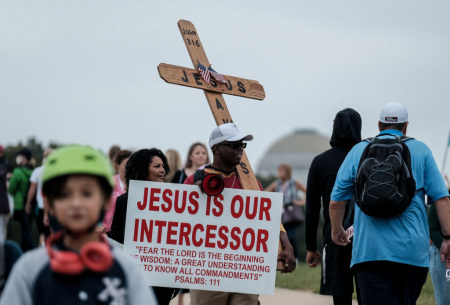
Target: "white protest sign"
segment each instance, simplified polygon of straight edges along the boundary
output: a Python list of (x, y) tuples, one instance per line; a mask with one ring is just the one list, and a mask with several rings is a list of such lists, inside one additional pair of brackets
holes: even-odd
[(148, 285), (153, 286), (173, 287), (258, 294), (273, 294), (274, 290), (281, 214), (282, 210), (282, 194), (247, 190), (225, 189), (221, 195), (214, 197), (201, 193), (198, 186), (142, 181), (130, 181), (125, 232), (124, 251), (137, 260)]

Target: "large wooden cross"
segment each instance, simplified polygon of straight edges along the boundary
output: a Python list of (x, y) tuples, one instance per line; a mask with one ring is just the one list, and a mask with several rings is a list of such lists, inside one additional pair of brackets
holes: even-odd
[[(258, 81), (244, 79), (236, 77), (224, 75), (227, 83), (218, 82), (212, 79), (209, 84), (202, 79), (197, 69), (199, 63), (207, 67), (211, 66), (204, 50), (196, 29), (191, 22), (184, 20), (179, 20), (178, 26), (186, 46), (195, 69), (192, 69), (161, 63), (158, 67), (159, 74), (166, 82), (196, 88), (203, 89), (207, 100), (217, 125), (233, 122), (222, 94), (228, 94), (261, 100), (265, 99), (265, 94), (263, 86)], [(252, 190), (260, 190), (259, 186), (246, 154), (245, 150), (239, 167), (237, 165), (238, 175), (243, 189)]]
[[(198, 64), (200, 63), (206, 67), (210, 66), (209, 62), (195, 27), (190, 21), (184, 20), (179, 20), (178, 26), (186, 46), (195, 69), (186, 68), (162, 63), (158, 66), (159, 74), (166, 82), (179, 85), (201, 89), (203, 89), (207, 100), (217, 125), (233, 122), (222, 94), (228, 94), (260, 100), (265, 99), (265, 94), (263, 86), (257, 81), (230, 76), (225, 76), (227, 83), (225, 84), (211, 79), (209, 84), (202, 79), (198, 71)], [(250, 190), (260, 190), (259, 186), (246, 154), (244, 150), (240, 165), (237, 166), (238, 176), (243, 189)], [(282, 270), (284, 263), (278, 260), (277, 269)], [(279, 244), (279, 253), (281, 250), (281, 244)]]

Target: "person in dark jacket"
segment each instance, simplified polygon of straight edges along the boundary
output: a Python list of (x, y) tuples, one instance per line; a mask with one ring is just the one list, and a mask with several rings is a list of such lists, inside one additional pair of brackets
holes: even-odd
[[(125, 171), (125, 182), (126, 192), (117, 198), (114, 214), (110, 231), (107, 232), (108, 237), (122, 244), (124, 243), (124, 237), (126, 221), (126, 215), (128, 199), (128, 193), (130, 180), (140, 180), (147, 181), (164, 182), (164, 179), (170, 171), (167, 159), (160, 149), (153, 148), (151, 149), (142, 149), (132, 154), (128, 160)], [(153, 290), (159, 305), (168, 305), (171, 299), (175, 296), (178, 289), (163, 287), (158, 287), (154, 286)]]
[[(329, 214), (329, 207), (330, 197), (338, 171), (347, 154), (353, 146), (361, 141), (361, 131), (362, 121), (359, 113), (352, 109), (348, 108), (337, 113), (334, 120), (332, 136), (330, 142), (332, 148), (320, 154), (313, 159), (308, 175), (305, 211), (305, 240), (307, 252), (306, 261), (310, 267), (316, 267), (322, 261), (322, 273), (320, 294), (333, 296), (334, 304), (352, 304), (353, 275), (350, 269), (351, 254), (352, 250), (350, 246), (346, 247), (337, 246), (331, 239), (331, 226)], [(321, 203), (323, 207), (323, 216), (324, 220), (323, 231), (323, 240), (324, 246), (323, 257), (317, 248), (317, 231), (320, 217)]]

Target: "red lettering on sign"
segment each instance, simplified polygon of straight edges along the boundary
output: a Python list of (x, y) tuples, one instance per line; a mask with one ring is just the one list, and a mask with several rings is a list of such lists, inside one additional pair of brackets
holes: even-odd
[(222, 200), (223, 202), (224, 198), (222, 194), (221, 194), (217, 196), (214, 196), (214, 204), (216, 208), (214, 209), (213, 210), (213, 215), (217, 217), (221, 216), (223, 213), (223, 205)]
[[(245, 251), (250, 251), (253, 249), (255, 241), (255, 234), (253, 230), (254, 229), (248, 228), (244, 231), (242, 238), (242, 245)], [(248, 238), (250, 235), (250, 240), (248, 243)]]
[[(233, 197), (231, 204), (231, 215), (235, 218), (239, 218), (242, 214), (244, 206), (243, 198), (239, 195), (237, 195)], [(238, 205), (238, 211), (236, 211), (236, 205)]]
[(204, 228), (202, 224), (196, 224), (193, 229), (192, 239), (193, 243), (194, 246), (199, 247), (202, 245), (203, 241), (203, 239), (201, 238), (197, 240), (197, 232), (199, 229), (202, 233), (204, 230)]
[(210, 240), (215, 238), (216, 234), (211, 231), (217, 231), (217, 226), (215, 225), (207, 225), (206, 230), (205, 243), (205, 247), (211, 248), (215, 248), (215, 243), (212, 243)]
[(159, 211), (159, 206), (155, 206), (154, 203), (159, 202), (160, 198), (156, 196), (156, 195), (161, 193), (161, 189), (157, 188), (152, 188), (150, 192), (150, 199), (149, 210), (152, 211)]
[(271, 200), (268, 198), (263, 197), (262, 199), (261, 197), (260, 211), (259, 216), (259, 220), (263, 220), (263, 214), (265, 214), (265, 220), (269, 221), (271, 220), (269, 211), (271, 207)]
[(230, 243), (230, 248), (233, 250), (237, 250), (240, 246), (240, 237), (236, 234), (240, 234), (241, 232), (240, 228), (238, 227), (233, 227), (231, 230), (231, 239), (232, 239), (236, 242), (234, 243)]
[(139, 219), (135, 219), (134, 233), (133, 240), (135, 242), (137, 242), (137, 240), (139, 229)]
[(229, 248), (233, 250), (243, 249), (245, 251), (268, 252), (268, 244), (269, 234), (267, 230), (261, 229), (255, 230), (252, 228), (241, 229), (240, 227), (232, 227), (212, 225), (213, 224), (204, 225), (200, 223), (192, 227), (190, 223), (171, 221), (155, 220), (135, 219), (133, 241), (136, 242), (153, 242), (153, 232), (156, 236), (154, 243), (172, 245), (183, 245), (199, 247), (216, 248), (224, 249)]
[(262, 247), (264, 252), (268, 252), (267, 242), (269, 237), (269, 234), (267, 230), (259, 229), (258, 228), (257, 243), (256, 250), (257, 252), (261, 252), (261, 247)]
[(183, 191), (181, 205), (178, 204), (180, 204), (179, 200), (177, 200), (178, 191), (176, 191), (176, 199), (174, 203), (174, 206), (175, 212), (180, 214), (183, 213), (186, 207), (187, 197), (187, 191)]
[(229, 232), (228, 227), (224, 226), (221, 226), (219, 229), (218, 235), (222, 242), (220, 241), (217, 242), (217, 246), (221, 249), (225, 249), (227, 247), (228, 243), (228, 238), (227, 233)]
[(154, 222), (155, 226), (158, 227), (157, 236), (157, 243), (161, 243), (162, 235), (162, 228), (166, 226), (167, 224), (167, 222), (165, 221), (161, 221), (159, 220)]
[(186, 245), (189, 246), (190, 246), (190, 240), (189, 236), (191, 232), (191, 227), (190, 223), (180, 223), (179, 243), (179, 245), (183, 245), (183, 238), (184, 240)]
[(245, 216), (246, 214), (247, 219), (253, 219), (256, 217), (258, 205), (259, 198), (257, 197), (254, 198), (253, 209), (252, 213), (251, 211), (250, 213), (250, 208), (251, 202), (250, 204), (251, 198), (252, 197), (247, 196), (246, 199)]
[(141, 201), (137, 202), (137, 206), (139, 210), (144, 210), (147, 204), (148, 190), (147, 186), (144, 190), (144, 194), (142, 195), (144, 195), (142, 203)]
[(191, 205), (188, 209), (188, 211), (191, 215), (195, 215), (198, 212), (199, 208), (199, 204), (197, 200), (195, 200), (199, 198), (199, 193), (195, 191), (192, 191), (189, 195), (189, 201)]
[(177, 228), (178, 226), (178, 222), (176, 222), (170, 221), (169, 223), (168, 221), (167, 238), (167, 244), (175, 245), (177, 244), (177, 240), (176, 239), (172, 239), (172, 236), (177, 234), (177, 230), (174, 229), (174, 227)]
[(149, 226), (147, 226), (147, 224), (146, 220), (142, 219), (141, 222), (141, 227), (140, 242), (143, 242), (144, 236), (145, 233), (146, 241), (148, 242), (152, 242), (152, 236), (153, 220), (150, 220)]
[(206, 215), (208, 216), (210, 215), (211, 207), (211, 201), (212, 197), (211, 196), (207, 196), (207, 202), (206, 211)]
[(168, 196), (172, 196), (172, 190), (170, 189), (165, 189), (163, 192), (162, 196), (163, 204), (161, 204), (161, 209), (162, 211), (167, 213), (168, 211), (169, 213), (172, 208), (172, 201), (170, 197)]

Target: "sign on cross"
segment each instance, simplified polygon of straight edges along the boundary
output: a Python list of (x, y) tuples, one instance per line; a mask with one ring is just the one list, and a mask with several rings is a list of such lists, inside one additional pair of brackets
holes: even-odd
[[(204, 50), (196, 29), (191, 22), (184, 20), (179, 20), (178, 26), (190, 56), (193, 64), (196, 69), (192, 69), (175, 66), (162, 63), (158, 67), (159, 74), (166, 82), (196, 88), (203, 89), (207, 100), (217, 125), (233, 122), (224, 99), (222, 93), (262, 100), (266, 97), (263, 86), (256, 81), (229, 76), (225, 76), (227, 83), (221, 83), (211, 79), (209, 84), (202, 79), (197, 69), (199, 63), (207, 67), (211, 66)], [(259, 190), (259, 186), (246, 154), (245, 150), (239, 167), (237, 165), (238, 175), (243, 189), (252, 190)]]
[[(217, 125), (233, 122), (222, 94), (227, 94), (261, 100), (265, 99), (265, 94), (263, 86), (258, 81), (229, 76), (225, 76), (227, 83), (218, 82), (213, 79), (208, 83), (203, 80), (198, 71), (198, 64), (200, 63), (208, 68), (210, 64), (203, 47), (195, 27), (190, 21), (184, 20), (179, 20), (178, 25), (179, 29), (184, 41), (195, 69), (191, 69), (162, 63), (157, 67), (161, 78), (170, 83), (194, 88), (203, 89), (207, 100)], [(244, 150), (240, 165), (237, 168), (238, 175), (242, 188), (248, 190), (260, 190), (259, 186), (246, 154)], [(279, 261), (277, 267), (279, 269), (283, 269), (283, 262)], [(279, 253), (281, 250), (281, 243), (279, 246)]]

